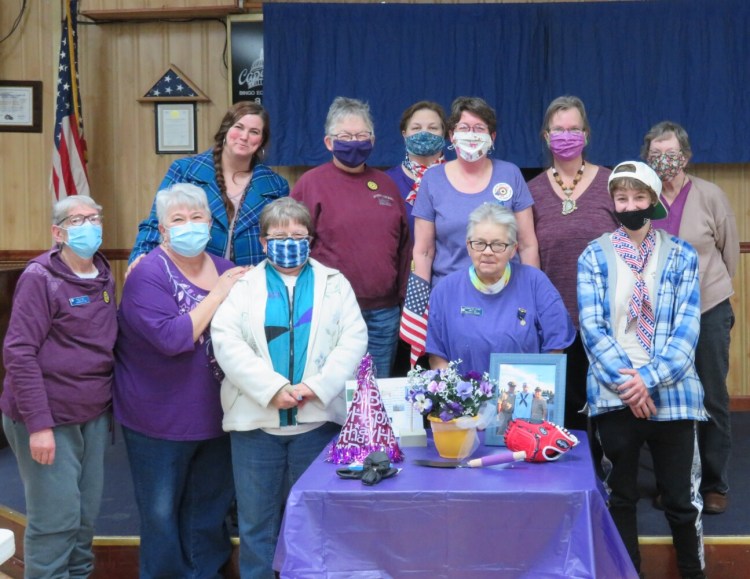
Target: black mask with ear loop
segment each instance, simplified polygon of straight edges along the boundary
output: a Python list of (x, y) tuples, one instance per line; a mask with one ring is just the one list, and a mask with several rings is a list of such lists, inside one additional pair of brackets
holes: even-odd
[(619, 222), (627, 229), (633, 231), (639, 231), (653, 215), (657, 206), (653, 205), (649, 205), (649, 207), (645, 209), (619, 212), (615, 212), (615, 215)]

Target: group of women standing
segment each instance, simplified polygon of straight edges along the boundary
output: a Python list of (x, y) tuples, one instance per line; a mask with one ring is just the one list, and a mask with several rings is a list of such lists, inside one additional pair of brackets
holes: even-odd
[[(270, 137), (269, 117), (260, 105), (241, 101), (227, 111), (209, 151), (172, 163), (148, 217), (140, 225), (121, 302), (114, 358), (78, 354), (96, 336), (98, 348), (114, 344), (114, 295), (109, 270), (94, 238), (101, 240), (101, 207), (81, 200), (57, 206), (52, 230), (58, 247), (24, 272), (18, 288), (32, 288), (51, 315), (29, 326), (29, 300), (16, 300), (4, 352), (8, 373), (1, 401), (4, 428), (23, 467), (29, 511), (26, 555), (41, 577), (75, 565), (90, 569), (91, 526), (101, 492), (101, 467), (105, 429), (101, 424), (114, 383), (114, 415), (123, 426), (141, 521), (141, 577), (218, 577), (231, 552), (225, 517), (237, 490), (241, 577), (273, 577), (272, 558), (287, 492), (345, 420), (343, 386), (368, 348), (378, 352), (379, 376), (388, 376), (395, 352), (398, 316), (412, 259), (415, 274), (433, 286), (427, 347), (434, 368), (461, 357), (479, 371), (487, 370), (490, 352), (567, 352), (566, 427), (585, 428), (587, 356), (578, 333), (577, 259), (592, 240), (619, 226), (608, 186), (610, 171), (583, 158), (591, 132), (583, 103), (577, 97), (559, 97), (549, 105), (540, 134), (551, 155), (550, 167), (527, 184), (515, 164), (490, 158), (498, 130), (495, 111), (481, 98), (459, 97), (447, 117), (438, 104), (424, 100), (406, 109), (400, 123), (406, 151), (404, 161), (385, 174), (365, 165), (376, 136), (366, 103), (338, 97), (329, 110), (324, 139), (333, 161), (304, 175), (290, 196), (287, 182), (261, 162)], [(726, 463), (730, 446), (726, 374), (732, 314), (729, 298), (738, 256), (737, 231), (729, 204), (719, 188), (684, 172), (691, 153), (687, 135), (679, 125), (661, 123), (648, 132), (643, 154), (663, 182), (661, 200), (671, 211), (660, 226), (694, 244), (700, 257), (702, 319), (697, 364), (711, 418), (700, 429), (707, 506), (720, 513), (727, 505)], [(50, 515), (48, 465), (66, 466), (54, 479), (69, 481), (72, 495), (81, 484), (82, 532), (64, 541), (33, 521)], [(68, 375), (71, 359), (105, 396), (98, 406), (79, 398)], [(95, 438), (95, 455), (68, 453), (69, 444), (88, 445)], [(64, 430), (71, 423), (85, 426), (83, 435)], [(457, 158), (445, 161), (446, 137)], [(59, 334), (76, 335), (73, 348)], [(73, 286), (63, 298), (53, 290)]]

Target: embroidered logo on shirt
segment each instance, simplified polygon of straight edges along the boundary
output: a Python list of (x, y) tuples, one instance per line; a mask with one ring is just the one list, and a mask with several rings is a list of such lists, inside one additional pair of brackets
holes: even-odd
[(379, 205), (388, 206), (390, 206), (389, 207), (393, 205), (393, 199), (387, 195), (380, 194), (376, 194), (372, 196), (378, 201)]
[(370, 190), (375, 191), (379, 188), (377, 183), (371, 180), (367, 182), (367, 186)]
[(499, 183), (494, 186), (492, 192), (494, 197), (500, 202), (504, 202), (509, 201), (512, 197), (513, 193), (513, 189), (509, 184), (505, 183)]
[(90, 300), (88, 296), (80, 296), (76, 297), (69, 298), (70, 305), (74, 307), (86, 305), (90, 303)]

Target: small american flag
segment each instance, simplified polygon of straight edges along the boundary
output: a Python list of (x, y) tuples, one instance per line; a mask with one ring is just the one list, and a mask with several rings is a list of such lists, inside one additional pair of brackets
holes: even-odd
[(409, 277), (405, 302), (400, 324), (400, 337), (411, 346), (410, 359), (411, 365), (413, 368), (419, 357), (425, 353), (425, 347), (427, 330), (428, 306), (430, 291), (430, 284), (420, 277), (412, 273)]
[(55, 198), (59, 200), (71, 195), (90, 195), (86, 166), (86, 145), (83, 133), (83, 119), (78, 82), (77, 35), (77, 0), (66, 0), (64, 4), (65, 14), (65, 21), (63, 25), (59, 58), (53, 161), (51, 185)]

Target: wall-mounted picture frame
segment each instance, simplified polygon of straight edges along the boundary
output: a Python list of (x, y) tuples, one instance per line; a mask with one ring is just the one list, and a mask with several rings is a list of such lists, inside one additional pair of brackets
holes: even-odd
[(559, 426), (564, 426), (566, 365), (568, 357), (564, 354), (503, 354), (493, 353), (490, 358), (490, 377), (499, 384), (491, 403), (497, 406), (498, 411), (496, 420), (486, 428), (484, 444), (494, 446), (504, 446), (504, 433), (510, 420), (516, 418), (531, 420), (545, 419)]
[(264, 56), (263, 14), (247, 14), (229, 17), (227, 27), (229, 62), (229, 97), (232, 104), (241, 101), (252, 101), (262, 104), (263, 98)]
[(156, 102), (155, 106), (156, 154), (190, 154), (197, 153), (197, 142), (196, 133), (197, 129), (196, 118), (196, 104), (192, 102), (168, 102), (162, 103)]
[(0, 132), (21, 132), (42, 133), (42, 81), (4, 81), (0, 82)]

